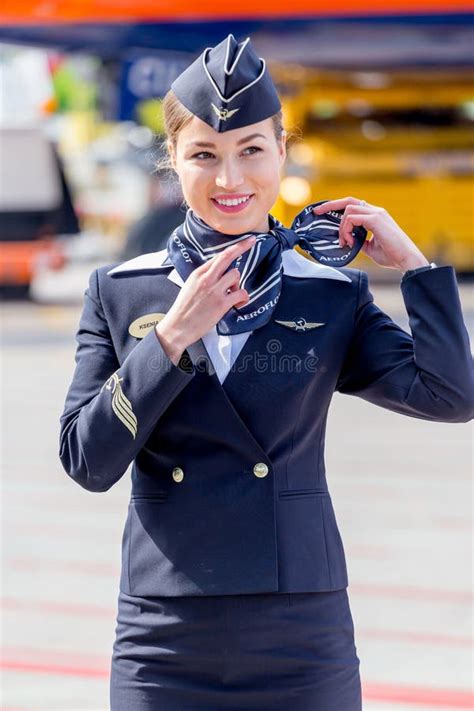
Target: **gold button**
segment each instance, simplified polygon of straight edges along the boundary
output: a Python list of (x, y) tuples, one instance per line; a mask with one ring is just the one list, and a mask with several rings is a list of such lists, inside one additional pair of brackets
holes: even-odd
[(184, 471), (179, 467), (175, 467), (172, 472), (172, 476), (175, 482), (180, 482), (183, 480), (184, 476)]
[(261, 462), (259, 462), (254, 465), (253, 469), (254, 475), (260, 478), (261, 478), (265, 477), (268, 473), (268, 467), (265, 463)]

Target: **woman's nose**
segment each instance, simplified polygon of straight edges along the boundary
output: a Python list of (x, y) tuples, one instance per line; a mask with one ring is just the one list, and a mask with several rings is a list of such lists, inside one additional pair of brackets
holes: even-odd
[(227, 161), (223, 161), (218, 170), (216, 178), (216, 185), (229, 191), (239, 187), (243, 181), (243, 176), (239, 167), (235, 162)]

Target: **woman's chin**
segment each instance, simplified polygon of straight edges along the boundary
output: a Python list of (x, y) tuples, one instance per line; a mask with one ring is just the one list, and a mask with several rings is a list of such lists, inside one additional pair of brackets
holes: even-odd
[(214, 213), (206, 215), (204, 221), (215, 230), (230, 235), (237, 235), (246, 232), (259, 232), (264, 223), (267, 231), (268, 227), (268, 213), (261, 215), (249, 214), (239, 213), (223, 215), (217, 215)]

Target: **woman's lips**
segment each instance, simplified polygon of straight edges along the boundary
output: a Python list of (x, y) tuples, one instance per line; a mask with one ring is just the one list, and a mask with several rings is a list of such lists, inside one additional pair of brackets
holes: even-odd
[(254, 194), (251, 194), (247, 200), (239, 204), (230, 206), (219, 204), (215, 198), (211, 198), (212, 201), (216, 208), (225, 213), (236, 213), (241, 211), (245, 209), (249, 205), (253, 198)]

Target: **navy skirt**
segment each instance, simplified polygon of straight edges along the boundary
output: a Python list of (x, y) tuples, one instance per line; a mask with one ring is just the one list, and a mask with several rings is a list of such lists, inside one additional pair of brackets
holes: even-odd
[(359, 663), (354, 640), (354, 627), (346, 588), (327, 592), (251, 594), (215, 596), (139, 597), (119, 592), (116, 636), (113, 648), (110, 683), (110, 711), (290, 711), (360, 711), (362, 707)]

